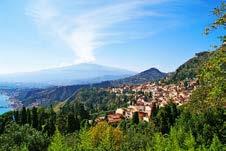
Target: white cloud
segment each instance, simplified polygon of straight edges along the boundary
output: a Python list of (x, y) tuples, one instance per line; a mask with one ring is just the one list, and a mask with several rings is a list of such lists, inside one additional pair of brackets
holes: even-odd
[(169, 1), (170, 0), (116, 0), (113, 2), (107, 2), (100, 0), (101, 4), (90, 8), (88, 8), (89, 2), (82, 0), (76, 0), (76, 3), (73, 3), (73, 1), (65, 0), (64, 3), (71, 3), (75, 5), (73, 10), (66, 12), (67, 8), (64, 8), (64, 5), (60, 6), (57, 0), (53, 1), (49, 0), (33, 0), (27, 7), (26, 14), (32, 17), (35, 23), (42, 29), (46, 32), (50, 33), (58, 38), (68, 46), (73, 51), (75, 55), (75, 59), (74, 63), (79, 63), (86, 62), (95, 61), (95, 57), (94, 50), (110, 43), (118, 43), (126, 41), (124, 37), (129, 36), (127, 40), (134, 38), (135, 39), (143, 38), (154, 33), (151, 32), (143, 34), (132, 31), (125, 31), (115, 30), (111, 31), (111, 28), (113, 28), (119, 24), (125, 23), (129, 21), (132, 21), (145, 16), (158, 16), (163, 15), (154, 11), (149, 10), (145, 10), (144, 7), (148, 5), (152, 5)]

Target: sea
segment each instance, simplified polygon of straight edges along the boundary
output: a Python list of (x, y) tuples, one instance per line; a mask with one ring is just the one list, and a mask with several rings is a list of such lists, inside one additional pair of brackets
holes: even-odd
[(0, 94), (0, 115), (2, 115), (2, 114), (11, 110), (10, 104), (8, 100), (9, 100), (9, 97), (5, 95)]

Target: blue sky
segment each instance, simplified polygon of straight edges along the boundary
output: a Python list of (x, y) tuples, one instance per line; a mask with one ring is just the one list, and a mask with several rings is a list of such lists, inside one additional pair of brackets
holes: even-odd
[(26, 72), (75, 64), (88, 62), (110, 66), (123, 68), (136, 71), (141, 71), (152, 67), (156, 67), (163, 71), (167, 72), (174, 71), (177, 67), (190, 58), (197, 52), (209, 50), (211, 45), (220, 43), (216, 37), (223, 31), (216, 32), (207, 36), (203, 35), (204, 28), (214, 20), (214, 17), (210, 15), (210, 11), (220, 3), (220, 0), (115, 0), (22, 0), (18, 1), (10, 0), (0, 0), (0, 7), (0, 74), (20, 72)]

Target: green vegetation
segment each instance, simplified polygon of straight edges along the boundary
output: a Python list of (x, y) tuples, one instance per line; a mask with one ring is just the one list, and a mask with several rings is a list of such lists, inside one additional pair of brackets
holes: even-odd
[(0, 146), (1, 146), (0, 150), (3, 151), (9, 151), (16, 150), (14, 151), (23, 150), (28, 150), (43, 151), (47, 149), (49, 143), (49, 139), (46, 134), (41, 133), (43, 132), (38, 131), (30, 126), (28, 125), (23, 125), (23, 126), (13, 123), (9, 123), (11, 124), (8, 124), (3, 134), (1, 135), (0, 136)]
[[(95, 119), (97, 115), (105, 114), (119, 107), (126, 106), (128, 101), (132, 102), (132, 98), (125, 95), (118, 96), (110, 93), (104, 89), (92, 88), (82, 89), (71, 96), (64, 105), (56, 110), (60, 112), (54, 112), (53, 107), (47, 108), (36, 108), (28, 109), (24, 107), (20, 110), (6, 113), (0, 117), (0, 151), (48, 151), (130, 151), (211, 151), (220, 151), (225, 150), (225, 139), (226, 133), (225, 128), (226, 77), (226, 46), (224, 45), (214, 51), (201, 53), (180, 67), (172, 76), (169, 82), (175, 82), (189, 78), (198, 78), (199, 87), (193, 92), (189, 102), (181, 106), (176, 106), (173, 102), (161, 108), (154, 105), (150, 122), (143, 122), (139, 120), (139, 114), (136, 112), (131, 120), (124, 119), (117, 125), (112, 126), (105, 122), (90, 122), (90, 119)], [(222, 23), (221, 15), (219, 15), (219, 21), (217, 24), (225, 26), (225, 22)], [(153, 94), (144, 94), (149, 98)], [(218, 13), (221, 14), (221, 6)]]
[(178, 119), (179, 113), (180, 115), (178, 108), (177, 110), (177, 106), (173, 103), (169, 103), (166, 107), (158, 109), (157, 110), (155, 114), (155, 115), (152, 116), (152, 119), (158, 130), (159, 131), (163, 133), (161, 134), (164, 134), (169, 133), (171, 126), (173, 126), (175, 124), (177, 117)]
[(133, 119), (121, 121), (118, 125), (110, 126), (106, 122), (94, 123), (89, 123), (88, 119), (92, 119), (95, 112), (107, 111), (122, 105), (127, 101), (117, 101), (119, 96), (109, 93), (103, 89), (83, 89), (68, 101), (58, 113), (55, 113), (51, 106), (49, 109), (37, 108), (28, 109), (24, 108), (20, 111), (9, 112), (0, 117), (0, 140), (1, 150), (32, 150), (36, 151), (43, 150), (55, 151), (60, 150), (76, 151), (91, 150), (100, 151), (104, 150), (115, 151), (119, 150), (128, 151), (140, 150), (141, 151), (149, 151), (154, 150), (158, 151), (165, 150), (173, 151), (190, 150), (196, 150), (200, 151), (211, 150), (224, 150), (225, 136), (225, 128), (224, 117), (225, 109), (224, 107), (226, 98), (225, 94), (226, 90), (225, 72), (226, 56), (225, 49), (223, 46), (212, 53), (208, 60), (203, 63), (198, 76), (199, 82), (199, 86), (192, 94), (190, 102), (179, 107), (170, 102), (167, 106), (160, 108), (157, 107), (153, 109), (152, 119), (149, 123), (140, 121), (138, 113), (134, 114)]
[(70, 98), (64, 107), (64, 108), (68, 108), (68, 106), (74, 106), (79, 102), (85, 105), (86, 109), (89, 110), (90, 114), (97, 113), (99, 113), (103, 111), (108, 112), (106, 111), (111, 111), (117, 109), (117, 107), (122, 106), (127, 106), (127, 102), (129, 101), (129, 97), (126, 95), (116, 96), (116, 94), (112, 93), (109, 92), (104, 89), (94, 88), (90, 88), (88, 89), (82, 89)]
[(133, 116), (132, 120), (133, 124), (139, 124), (139, 117), (138, 112), (135, 112), (133, 115)]
[[(215, 8), (214, 9), (212, 12), (213, 15), (216, 16), (216, 20), (210, 25), (205, 30), (205, 34), (207, 35), (211, 32), (220, 28), (221, 28), (225, 29), (226, 23), (225, 24), (226, 20), (226, 4), (223, 0), (221, 4), (221, 5)], [(223, 35), (219, 37), (224, 43), (226, 40), (226, 36), (224, 35)]]
[(202, 53), (197, 53), (195, 57), (189, 60), (178, 68), (176, 71), (177, 72), (172, 73), (165, 81), (165, 82), (170, 83), (176, 83), (180, 81), (185, 81), (191, 79), (195, 79), (199, 73), (201, 66), (202, 68), (203, 63), (207, 61), (208, 59), (212, 54), (211, 52), (200, 52)]

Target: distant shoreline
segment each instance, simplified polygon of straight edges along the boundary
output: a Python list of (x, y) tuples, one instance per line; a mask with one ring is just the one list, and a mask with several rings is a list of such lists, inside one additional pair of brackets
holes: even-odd
[(0, 114), (3, 114), (9, 111), (13, 110), (13, 108), (11, 106), (10, 99), (9, 101), (9, 96), (5, 94), (1, 93), (0, 94), (1, 98), (0, 103)]
[(23, 106), (21, 102), (13, 98), (9, 95), (7, 93), (1, 92), (0, 95), (2, 97), (2, 101), (1, 99), (0, 103), (4, 103), (2, 104), (0, 104), (0, 114), (3, 114), (7, 112), (19, 109)]

